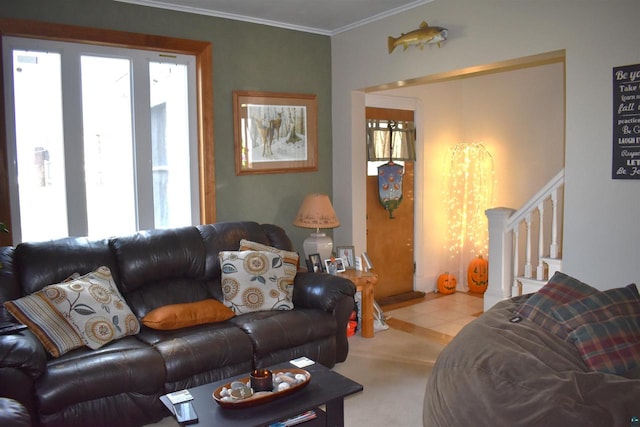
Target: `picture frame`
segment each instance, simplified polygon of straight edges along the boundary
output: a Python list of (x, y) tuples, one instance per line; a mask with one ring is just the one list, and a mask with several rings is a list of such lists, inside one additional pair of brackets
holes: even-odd
[(345, 268), (348, 270), (355, 269), (356, 264), (355, 263), (355, 253), (354, 246), (336, 246), (336, 253), (337, 257), (345, 259)]
[(321, 257), (319, 253), (314, 253), (316, 254), (310, 254), (309, 256), (309, 260), (313, 269), (309, 270), (315, 273), (319, 273), (323, 272), (323, 265)]
[(308, 272), (314, 272), (314, 266), (311, 260), (310, 259), (306, 259), (305, 261), (306, 267)]
[(317, 115), (317, 96), (310, 94), (282, 93), (248, 91), (233, 91), (235, 166), (237, 175), (318, 171)]
[(373, 269), (373, 266), (369, 257), (367, 253), (365, 252), (362, 253), (363, 263), (364, 268), (365, 266), (365, 271), (367, 271)]
[(331, 271), (330, 267), (333, 261), (334, 264), (335, 263), (336, 270), (335, 271), (336, 273), (345, 272), (346, 270), (345, 266), (346, 262), (343, 258), (334, 258), (334, 260), (330, 259), (326, 259), (324, 260), (326, 271), (326, 272), (331, 273)]

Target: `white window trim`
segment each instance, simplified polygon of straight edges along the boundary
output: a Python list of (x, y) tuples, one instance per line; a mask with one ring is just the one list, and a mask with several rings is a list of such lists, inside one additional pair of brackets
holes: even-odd
[[(21, 234), (18, 193), (16, 141), (13, 84), (13, 49), (44, 51), (54, 51), (63, 54), (62, 67), (64, 141), (82, 141), (82, 122), (73, 118), (82, 116), (81, 91), (68, 92), (63, 89), (80, 81), (80, 66), (67, 57), (71, 50), (79, 62), (79, 53), (115, 57), (137, 58), (132, 62), (133, 73), (148, 79), (134, 85), (132, 95), (135, 123), (133, 127), (136, 169), (149, 169), (149, 173), (136, 173), (137, 230), (154, 229), (153, 212), (153, 188), (151, 168), (150, 113), (147, 102), (134, 102), (138, 99), (149, 100), (148, 62), (173, 62), (187, 65), (189, 74), (189, 146), (191, 185), (191, 224), (199, 224), (202, 211), (200, 204), (200, 172), (197, 110), (196, 60), (194, 56), (122, 47), (109, 47), (101, 45), (4, 36), (2, 40), (3, 52), (5, 100), (9, 186), (9, 196), (11, 208), (13, 242), (21, 242)], [(71, 168), (65, 168), (66, 174), (69, 236), (85, 236), (88, 229), (86, 209), (72, 209), (73, 206), (86, 205), (86, 199), (83, 174), (78, 176), (79, 167), (73, 173)], [(84, 164), (82, 151), (72, 144), (65, 144), (65, 164)]]

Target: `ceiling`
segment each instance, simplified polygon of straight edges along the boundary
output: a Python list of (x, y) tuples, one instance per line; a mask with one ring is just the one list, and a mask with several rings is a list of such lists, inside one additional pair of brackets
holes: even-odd
[(326, 35), (332, 35), (429, 3), (435, 0), (114, 0), (121, 2), (232, 19)]

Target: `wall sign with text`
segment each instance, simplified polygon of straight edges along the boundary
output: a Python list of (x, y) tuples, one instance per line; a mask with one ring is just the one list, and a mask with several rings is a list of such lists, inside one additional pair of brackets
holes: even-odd
[(613, 156), (612, 179), (640, 179), (640, 64), (625, 66), (613, 68)]

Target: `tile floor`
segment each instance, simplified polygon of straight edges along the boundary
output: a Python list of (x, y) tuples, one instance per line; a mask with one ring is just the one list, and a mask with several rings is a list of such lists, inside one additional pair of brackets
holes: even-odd
[(383, 309), (386, 319), (395, 319), (429, 330), (452, 337), (456, 335), (466, 324), (473, 320), (483, 312), (483, 299), (481, 295), (459, 292), (448, 295), (427, 295), (423, 301), (418, 303), (399, 308)]

